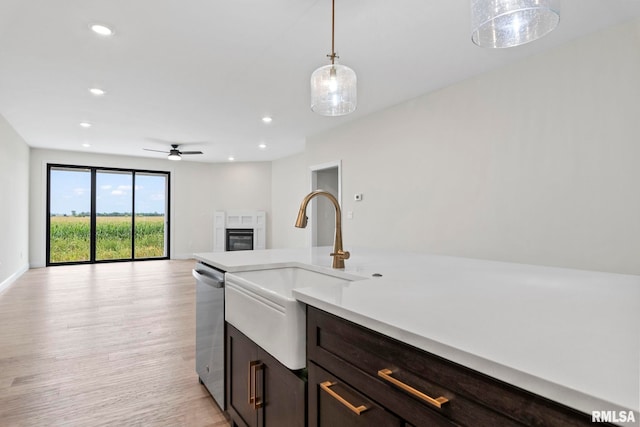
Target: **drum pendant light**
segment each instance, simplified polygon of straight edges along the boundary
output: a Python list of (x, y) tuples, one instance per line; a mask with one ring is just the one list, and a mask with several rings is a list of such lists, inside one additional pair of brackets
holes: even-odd
[(335, 59), (339, 58), (335, 52), (335, 0), (332, 0), (332, 41), (331, 54), (326, 56), (332, 60), (330, 64), (321, 67), (315, 70), (311, 76), (310, 82), (311, 94), (311, 110), (314, 112), (324, 116), (340, 116), (348, 114), (354, 111), (357, 105), (357, 80), (355, 72), (349, 67), (335, 63)]
[(560, 19), (560, 13), (559, 0), (471, 0), (472, 40), (477, 46), (495, 48), (508, 48), (528, 43), (544, 36), (556, 28)]

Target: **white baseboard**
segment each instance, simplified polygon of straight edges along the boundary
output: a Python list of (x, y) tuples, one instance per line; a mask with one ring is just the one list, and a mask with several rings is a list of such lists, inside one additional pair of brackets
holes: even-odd
[(193, 253), (186, 253), (184, 254), (172, 254), (171, 259), (182, 260), (189, 259), (193, 259)]
[(10, 287), (15, 281), (27, 271), (29, 270), (29, 265), (25, 263), (20, 269), (15, 272), (5, 280), (4, 281), (0, 283), (0, 294)]

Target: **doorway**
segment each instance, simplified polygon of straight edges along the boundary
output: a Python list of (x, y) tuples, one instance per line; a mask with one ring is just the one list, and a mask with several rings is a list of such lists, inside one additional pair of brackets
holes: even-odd
[[(310, 221), (311, 229), (311, 238), (312, 246), (333, 246), (335, 226), (335, 211), (331, 202), (326, 197), (317, 197), (312, 200), (311, 212), (313, 220)], [(322, 189), (332, 194), (341, 206), (341, 161), (335, 161), (311, 167), (311, 191)]]
[(165, 172), (49, 164), (47, 168), (47, 242), (46, 247), (47, 265), (70, 264), (169, 258), (169, 172)]

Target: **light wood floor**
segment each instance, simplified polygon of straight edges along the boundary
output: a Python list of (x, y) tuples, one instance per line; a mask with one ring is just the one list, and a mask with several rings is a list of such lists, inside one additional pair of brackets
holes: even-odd
[(173, 260), (57, 267), (30, 270), (0, 295), (0, 426), (228, 426), (227, 421), (198, 379), (195, 369), (195, 283), (190, 273), (195, 261), (177, 261)]

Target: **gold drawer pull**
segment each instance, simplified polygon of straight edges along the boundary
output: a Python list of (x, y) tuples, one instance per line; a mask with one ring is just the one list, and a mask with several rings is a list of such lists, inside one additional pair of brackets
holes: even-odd
[(248, 382), (248, 402), (254, 410), (261, 408), (263, 406), (263, 402), (261, 400), (257, 395), (257, 371), (262, 370), (264, 365), (259, 361), (250, 361), (249, 365)]
[(446, 403), (450, 400), (444, 397), (433, 398), (423, 393), (391, 376), (394, 373), (389, 369), (383, 369), (378, 371), (378, 376), (391, 383), (403, 390), (425, 401), (430, 404), (440, 408)]
[(361, 405), (357, 407), (352, 404), (345, 399), (330, 388), (337, 384), (334, 382), (327, 381), (320, 383), (320, 387), (331, 396), (337, 400), (345, 406), (350, 410), (356, 414), (359, 415), (369, 409), (365, 406)]

